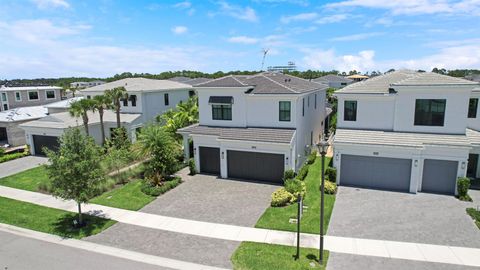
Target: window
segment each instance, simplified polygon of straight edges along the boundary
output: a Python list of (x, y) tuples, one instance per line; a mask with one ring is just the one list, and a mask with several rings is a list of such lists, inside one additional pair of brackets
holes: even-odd
[(22, 100), (21, 97), (21, 93), (19, 92), (15, 92), (15, 100), (17, 101), (21, 101)]
[(314, 108), (317, 109), (317, 94), (315, 94), (315, 103)]
[(36, 91), (30, 91), (32, 92), (28, 92), (29, 101), (30, 100), (38, 100), (39, 98), (38, 92)]
[(137, 96), (135, 95), (131, 95), (130, 94), (129, 99), (131, 102), (132, 107), (136, 107)]
[(2, 101), (5, 102), (7, 101), (7, 98), (6, 93), (2, 93)]
[(8, 110), (8, 104), (3, 104), (3, 106), (4, 110)]
[(307, 107), (311, 106), (310, 105), (310, 96), (308, 96), (307, 101)]
[(344, 82), (340, 84), (342, 85), (340, 86), (346, 86), (348, 84)]
[(344, 121), (356, 121), (357, 109), (357, 101), (347, 101), (347, 99), (344, 103)]
[(471, 98), (469, 101), (468, 118), (476, 118), (477, 114), (478, 102), (478, 98)]
[(417, 99), (416, 101), (414, 125), (425, 126), (444, 126), (444, 120), (446, 103), (446, 99)]
[(87, 99), (91, 99), (91, 96), (89, 95), (87, 95)]
[(232, 106), (230, 105), (212, 105), (212, 119), (215, 120), (232, 120)]
[(313, 131), (311, 131), (310, 136), (310, 146), (313, 146)]
[(124, 108), (125, 107), (128, 107), (128, 99), (126, 98), (122, 98), (124, 99), (121, 99), (123, 103)]
[(306, 115), (305, 114), (305, 100), (303, 97), (302, 102), (302, 116)]
[(55, 91), (51, 90), (47, 91), (46, 92), (46, 98), (49, 99), (54, 99), (55, 97)]
[(290, 121), (291, 119), (291, 102), (289, 101), (280, 101), (279, 104), (279, 121)]
[(195, 91), (194, 90), (190, 90), (189, 93), (189, 97), (191, 97), (195, 96)]
[(167, 106), (169, 105), (169, 95), (170, 94), (166, 93), (164, 95), (164, 105)]

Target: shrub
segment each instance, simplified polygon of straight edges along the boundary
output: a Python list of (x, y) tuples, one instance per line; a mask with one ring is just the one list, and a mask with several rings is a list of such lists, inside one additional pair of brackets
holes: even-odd
[(324, 185), (324, 190), (325, 194), (336, 194), (337, 190), (337, 186), (334, 182), (326, 181), (325, 181)]
[(297, 200), (299, 195), (300, 195), (303, 197), (305, 196), (306, 192), (306, 184), (303, 182), (297, 179), (290, 179), (285, 181), (285, 190), (293, 195), (293, 202)]
[(174, 178), (164, 181), (163, 180), (161, 185), (154, 186), (151, 181), (145, 180), (143, 181), (141, 189), (142, 192), (148, 195), (156, 197), (174, 188), (180, 184), (181, 182), (181, 178), (179, 177), (174, 177)]
[(326, 178), (327, 180), (332, 182), (336, 182), (336, 178), (337, 172), (336, 168), (331, 167), (327, 167), (325, 174), (326, 174)]
[(468, 194), (468, 191), (470, 187), (470, 179), (465, 177), (459, 177), (457, 180), (458, 199), (465, 201), (470, 201), (472, 200)]
[(290, 169), (288, 171), (287, 169), (284, 173), (283, 180), (284, 182), (290, 179), (293, 179), (295, 177), (295, 173), (294, 170)]
[(5, 152), (5, 149), (2, 147), (0, 147), (0, 157), (4, 156)]
[(313, 151), (312, 151), (310, 155), (307, 158), (307, 164), (313, 164), (315, 162), (317, 155), (317, 151), (315, 150)]
[(23, 157), (28, 156), (30, 153), (26, 151), (24, 152), (18, 152), (10, 154), (6, 154), (2, 156), (0, 156), (0, 163), (6, 162), (12, 160)]
[(306, 164), (305, 165), (301, 167), (298, 173), (297, 178), (298, 179), (303, 181), (307, 175), (308, 174), (309, 166), (310, 165)]
[(292, 194), (285, 190), (287, 189), (284, 188), (280, 188), (272, 193), (271, 198), (271, 206), (274, 207), (280, 207), (288, 205), (291, 202), (294, 197)]
[(195, 161), (194, 159), (189, 159), (188, 163), (189, 169), (189, 173), (190, 175), (194, 175), (196, 174), (196, 170)]

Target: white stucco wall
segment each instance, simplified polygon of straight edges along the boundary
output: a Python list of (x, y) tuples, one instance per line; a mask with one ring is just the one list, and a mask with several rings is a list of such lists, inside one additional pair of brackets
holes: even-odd
[[(393, 130), (395, 105), (395, 96), (373, 95), (338, 95), (338, 105), (337, 128), (362, 129), (385, 130)], [(344, 121), (344, 102), (347, 100), (353, 100), (357, 101), (357, 114), (356, 121)]]
[[(247, 104), (245, 90), (246, 92), (247, 88), (227, 88), (203, 88), (197, 89), (199, 106), (199, 121), (201, 125), (218, 126), (247, 127)], [(212, 107), (209, 103), (210, 96), (233, 96), (232, 113), (232, 120), (212, 120)]]

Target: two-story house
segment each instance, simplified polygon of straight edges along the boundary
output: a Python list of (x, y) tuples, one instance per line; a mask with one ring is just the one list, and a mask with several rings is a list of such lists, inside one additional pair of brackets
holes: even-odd
[(197, 170), (203, 173), (217, 174), (223, 178), (234, 178), (272, 182), (281, 182), (285, 170), (299, 168), (323, 132), (326, 111), (325, 107), (326, 91), (327, 86), (280, 73), (262, 73), (251, 76), (228, 76), (196, 85), (199, 105), (199, 123), (179, 130), (178, 133), (183, 135), (185, 154), (189, 158), (189, 137), (193, 140), (194, 157)]
[[(471, 101), (472, 91), (478, 83), (434, 73), (425, 73), (406, 70), (402, 70), (389, 73), (347, 86), (335, 93), (338, 100), (338, 111), (337, 128), (334, 140), (334, 165), (337, 169), (337, 184), (415, 193), (419, 191), (450, 194), (456, 194), (456, 178), (466, 176), (469, 154), (472, 149), (471, 137), (467, 136), (469, 110), (477, 110), (477, 103)], [(480, 122), (474, 121), (480, 128)]]
[(16, 108), (23, 107), (27, 107), (43, 105), (59, 101), (61, 100), (61, 94), (62, 88), (54, 86), (38, 86), (18, 87), (14, 87), (2, 86), (0, 89), (0, 111), (4, 111)]

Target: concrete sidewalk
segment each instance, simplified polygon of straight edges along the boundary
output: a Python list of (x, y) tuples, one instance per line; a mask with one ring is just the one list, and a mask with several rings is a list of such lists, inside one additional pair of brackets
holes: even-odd
[(0, 178), (6, 177), (14, 174), (34, 168), (47, 163), (48, 162), (48, 158), (44, 157), (34, 156), (27, 156), (21, 158), (9, 161), (2, 163), (0, 163)]
[[(250, 241), (262, 243), (288, 245), (292, 246), (296, 244), (295, 233), (290, 232), (261, 229), (182, 219), (120, 209), (97, 205), (89, 204), (84, 206), (84, 211), (90, 214), (112, 219), (122, 223), (173, 232), (234, 241)], [(332, 236), (325, 236), (325, 248), (333, 252), (368, 256), (450, 264), (480, 267), (480, 249), (404, 242), (364, 239)], [(0, 196), (73, 212), (77, 211), (75, 202), (56, 199), (49, 195), (4, 187), (0, 187)], [(312, 234), (301, 234), (301, 247), (318, 248), (319, 236)]]

